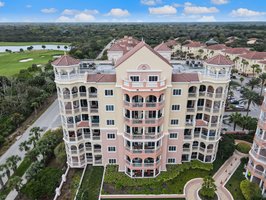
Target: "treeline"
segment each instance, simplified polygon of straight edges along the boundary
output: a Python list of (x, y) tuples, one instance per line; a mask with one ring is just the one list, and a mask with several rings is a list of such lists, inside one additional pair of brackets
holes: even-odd
[(31, 113), (36, 112), (39, 107), (47, 102), (47, 98), (51, 96), (55, 91), (54, 75), (52, 67), (49, 63), (42, 69), (34, 64), (26, 70), (21, 70), (19, 74), (15, 76), (11, 77), (0, 76), (0, 148), (3, 147), (4, 143), (7, 142), (8, 136), (18, 128), (21, 124)]
[[(266, 40), (265, 36), (266, 32), (266, 23), (258, 23), (252, 23), (137, 23), (123, 24), (125, 23), (115, 24), (110, 23), (108, 24), (87, 23), (73, 24), (0, 24), (0, 41), (9, 42), (68, 42), (77, 47), (73, 53), (76, 57), (95, 58), (98, 52), (109, 42), (114, 38), (120, 38), (127, 34), (133, 36), (141, 40), (142, 38), (153, 47), (163, 41), (167, 41), (169, 39), (173, 39), (178, 37), (180, 41), (184, 41), (188, 39), (201, 41), (204, 42), (211, 38), (213, 38), (221, 43), (226, 42), (228, 37), (233, 36), (239, 38), (229, 45), (236, 47), (239, 46), (252, 48), (259, 51), (266, 51)], [(258, 44), (248, 46), (247, 43), (248, 38), (258, 38)]]

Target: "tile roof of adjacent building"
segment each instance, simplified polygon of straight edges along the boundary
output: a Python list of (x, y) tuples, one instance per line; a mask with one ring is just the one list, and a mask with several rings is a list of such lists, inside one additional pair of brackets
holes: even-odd
[(117, 39), (113, 45), (112, 45), (108, 51), (123, 51), (124, 54), (134, 48), (140, 41), (130, 36), (124, 36), (124, 37), (118, 40)]
[(212, 45), (205, 47), (210, 50), (223, 50), (228, 48), (226, 45), (222, 44), (216, 44)]
[(167, 43), (162, 42), (162, 43), (158, 45), (153, 49), (156, 51), (162, 51), (160, 52), (165, 51), (171, 51), (171, 49), (165, 44)]
[(255, 60), (262, 60), (266, 59), (266, 52), (261, 52), (253, 51), (248, 52), (250, 53), (243, 54), (239, 56), (246, 59)]
[(172, 65), (168, 62), (169, 61), (165, 58), (152, 48), (143, 41), (140, 42), (140, 43), (136, 45), (133, 49), (129, 51), (120, 58), (118, 60), (115, 65), (115, 67), (117, 67), (133, 55), (141, 49), (141, 48), (145, 47), (147, 48), (160, 58), (170, 66), (172, 67)]
[(191, 41), (187, 44), (186, 44), (182, 46), (189, 47), (203, 47), (206, 45), (200, 42), (195, 41)]
[(264, 64), (266, 64), (266, 60), (261, 60), (263, 61), (259, 61), (259, 63)]
[(205, 62), (208, 64), (215, 65), (232, 65), (235, 63), (226, 57), (220, 54), (219, 54), (215, 56), (206, 60)]
[(58, 58), (54, 61), (51, 64), (55, 66), (68, 66), (77, 65), (81, 62), (80, 61), (68, 55), (64, 55)]
[(182, 73), (178, 74), (172, 74), (172, 82), (195, 82), (199, 81), (198, 73)]
[(247, 48), (227, 48), (229, 49), (225, 49), (223, 52), (230, 54), (239, 54), (237, 55), (246, 53), (250, 52)]
[(169, 41), (165, 42), (168, 47), (172, 47), (176, 45), (177, 43), (177, 41), (175, 40), (167, 40)]
[(87, 77), (87, 82), (116, 82), (116, 74), (88, 74)]

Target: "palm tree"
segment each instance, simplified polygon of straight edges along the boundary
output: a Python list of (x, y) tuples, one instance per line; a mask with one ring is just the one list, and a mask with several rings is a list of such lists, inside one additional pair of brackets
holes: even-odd
[(266, 73), (262, 73), (259, 77), (261, 81), (261, 86), (260, 97), (262, 94), (263, 90), (266, 80)]
[(65, 45), (64, 48), (66, 51), (68, 48), (68, 46)]
[(57, 47), (58, 51), (60, 48), (59, 44)]
[(11, 178), (8, 182), (8, 187), (12, 190), (16, 190), (18, 194), (18, 199), (20, 199), (20, 189), (21, 189), (23, 184), (22, 183), (22, 178), (18, 176), (15, 176)]
[(22, 158), (17, 155), (12, 155), (14, 156), (10, 156), (10, 157), (6, 159), (6, 164), (14, 171), (12, 172), (16, 171), (17, 167), (17, 164), (21, 159)]
[(250, 63), (244, 59), (242, 60), (243, 68), (243, 73), (246, 74), (246, 66)]
[(255, 70), (255, 71), (257, 74), (257, 75), (261, 73), (262, 71), (262, 69), (258, 66)]
[(29, 168), (28, 168), (26, 172), (26, 176), (27, 180), (29, 180), (35, 176), (44, 166), (44, 164), (39, 161), (34, 161), (36, 162), (33, 162)]
[(259, 67), (259, 65), (257, 64), (253, 64), (251, 67), (253, 71), (253, 78), (255, 75), (255, 69)]
[(47, 47), (44, 45), (42, 45), (42, 48), (45, 49)]
[(33, 127), (30, 131), (30, 136), (35, 136), (33, 137), (37, 138), (38, 141), (40, 137), (40, 132), (43, 130), (39, 127)]
[(16, 128), (18, 128), (20, 123), (22, 122), (24, 118), (22, 114), (16, 112), (14, 113), (13, 113), (11, 118), (13, 122), (16, 126)]
[(241, 76), (240, 78), (241, 86), (244, 80), (243, 76), (242, 78)]
[(29, 143), (28, 141), (23, 141), (25, 142), (21, 142), (19, 146), (19, 150), (22, 151), (28, 152), (30, 150)]
[(251, 104), (255, 105), (258, 101), (259, 99), (259, 95), (255, 92), (251, 90), (245, 88), (242, 94), (241, 99), (240, 101), (245, 103), (246, 105), (247, 103), (247, 112), (246, 116), (248, 116), (249, 112), (249, 109)]
[(246, 85), (250, 87), (251, 89), (252, 90), (260, 84), (260, 79), (258, 78), (252, 78)]
[(32, 108), (34, 108), (35, 118), (37, 115), (37, 109), (39, 105), (38, 102), (33, 102), (31, 105)]
[(8, 165), (7, 164), (6, 162), (3, 166), (3, 167), (5, 171), (5, 173), (9, 180), (10, 176), (10, 169)]
[(5, 171), (4, 165), (0, 165), (0, 182), (1, 188), (4, 188), (4, 184), (3, 179), (5, 176), (4, 169)]
[(215, 192), (217, 189), (217, 187), (216, 187), (214, 179), (210, 176), (207, 176), (203, 178), (203, 182), (202, 186), (200, 190), (200, 194), (203, 196), (208, 198), (209, 199), (213, 199), (215, 196), (216, 195)]
[(236, 112), (237, 113), (233, 113), (230, 115), (230, 119), (229, 119), (231, 124), (232, 122), (234, 124), (233, 126), (234, 128), (233, 129), (235, 132), (236, 126), (241, 120), (241, 116), (242, 116), (240, 113)]

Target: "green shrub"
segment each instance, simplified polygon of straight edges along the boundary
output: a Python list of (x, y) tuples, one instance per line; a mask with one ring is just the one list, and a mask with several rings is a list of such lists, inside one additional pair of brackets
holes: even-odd
[(238, 143), (236, 146), (236, 148), (239, 152), (247, 154), (250, 150), (251, 149), (250, 145), (249, 145), (245, 143)]
[(262, 198), (261, 191), (258, 185), (249, 181), (250, 180), (243, 180), (240, 184), (240, 188), (242, 192), (242, 193), (246, 200), (261, 200)]
[(39, 199), (51, 199), (54, 195), (55, 190), (57, 186), (61, 180), (62, 171), (56, 168), (55, 168), (48, 167), (44, 169), (39, 171), (37, 175), (26, 184), (22, 187), (21, 191), (27, 198), (32, 200)]

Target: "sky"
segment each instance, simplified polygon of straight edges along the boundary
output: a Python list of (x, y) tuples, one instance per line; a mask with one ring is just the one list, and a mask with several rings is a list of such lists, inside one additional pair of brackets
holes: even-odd
[(0, 0), (0, 22), (221, 22), (244, 21), (266, 21), (266, 0), (181, 0)]

